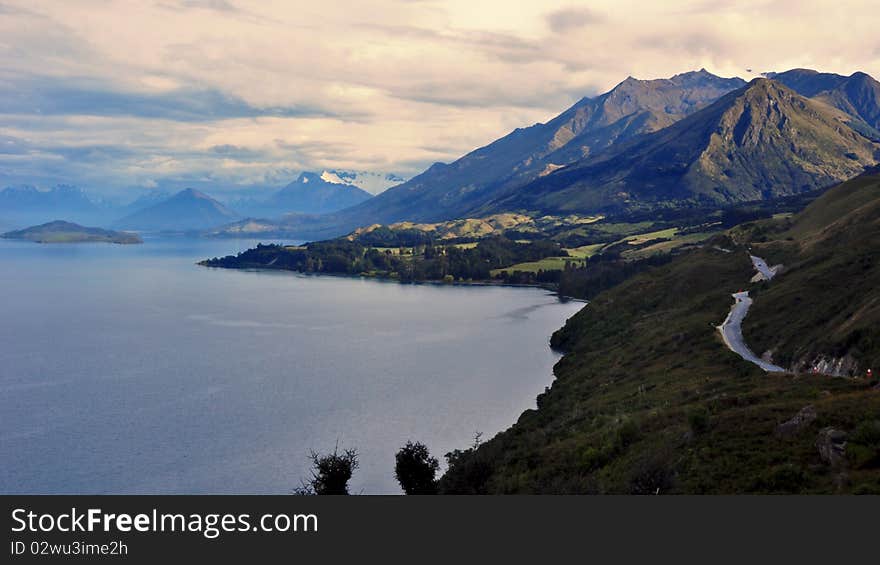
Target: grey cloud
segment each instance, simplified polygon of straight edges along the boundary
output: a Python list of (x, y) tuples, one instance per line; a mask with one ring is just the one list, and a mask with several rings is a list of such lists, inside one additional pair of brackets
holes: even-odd
[(241, 10), (228, 0), (178, 0), (174, 1), (159, 2), (157, 5), (166, 9), (176, 10), (199, 9), (204, 9), (221, 12), (237, 13)]
[(123, 116), (191, 122), (267, 116), (286, 117), (310, 116), (321, 117), (332, 117), (331, 112), (309, 107), (281, 107), (257, 108), (238, 98), (213, 89), (182, 88), (170, 92), (158, 93), (123, 91), (98, 81), (30, 75), (24, 76), (0, 77), (0, 89), (7, 93), (0, 98), (0, 114), (29, 115), (70, 115)]
[(634, 45), (651, 49), (672, 52), (681, 52), (692, 55), (709, 54), (716, 56), (722, 56), (726, 53), (730, 53), (733, 48), (720, 36), (697, 31), (695, 32), (676, 34), (671, 36), (663, 35), (646, 35), (635, 40)]
[(524, 39), (516, 35), (496, 32), (465, 30), (452, 30), (441, 32), (423, 27), (399, 25), (362, 24), (362, 28), (379, 31), (396, 38), (411, 38), (415, 40), (428, 40), (437, 43), (469, 47), (506, 61), (526, 62), (539, 59), (543, 56), (540, 43)]
[(604, 22), (604, 17), (588, 8), (577, 8), (571, 7), (558, 10), (550, 13), (545, 16), (547, 24), (552, 31), (559, 33), (563, 33), (570, 30), (582, 28), (588, 25)]
[(267, 153), (259, 150), (228, 144), (214, 145), (208, 149), (211, 154), (243, 162), (261, 160), (267, 158)]

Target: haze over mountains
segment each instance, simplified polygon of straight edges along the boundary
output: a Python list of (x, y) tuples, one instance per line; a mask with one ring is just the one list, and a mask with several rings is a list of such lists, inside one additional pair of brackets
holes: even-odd
[(285, 214), (322, 214), (346, 208), (372, 198), (373, 194), (405, 180), (398, 175), (352, 171), (324, 171), (320, 173), (303, 172), (293, 182), (263, 198), (238, 199), (229, 204), (221, 203), (202, 191), (190, 188), (172, 194), (164, 190), (149, 190), (125, 205), (90, 198), (84, 190), (63, 184), (45, 191), (31, 186), (9, 187), (0, 191), (0, 225), (11, 228), (38, 224), (62, 218), (92, 224), (122, 226), (151, 231), (189, 231), (209, 228), (228, 223), (242, 217), (279, 217)]

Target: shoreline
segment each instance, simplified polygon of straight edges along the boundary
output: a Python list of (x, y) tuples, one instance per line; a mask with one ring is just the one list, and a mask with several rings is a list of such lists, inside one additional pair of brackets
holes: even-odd
[(267, 267), (222, 267), (207, 265), (205, 260), (195, 262), (198, 266), (210, 269), (257, 272), (286, 272), (309, 277), (333, 277), (368, 280), (385, 283), (395, 283), (403, 285), (410, 284), (416, 285), (427, 284), (442, 286), (476, 286), (543, 289), (563, 300), (588, 304), (588, 300), (560, 294), (556, 288), (550, 285), (534, 284), (521, 284), (480, 280), (482, 281), (460, 281), (446, 282), (439, 280), (429, 280), (403, 281), (397, 278), (357, 274), (335, 273), (311, 273), (288, 269)]

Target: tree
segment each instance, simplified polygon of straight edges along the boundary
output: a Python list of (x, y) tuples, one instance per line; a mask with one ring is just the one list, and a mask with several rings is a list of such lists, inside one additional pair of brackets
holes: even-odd
[(312, 461), (311, 479), (307, 482), (303, 481), (302, 486), (294, 490), (294, 494), (305, 495), (349, 495), (348, 482), (359, 465), (358, 456), (356, 449), (347, 449), (340, 453), (337, 446), (332, 454), (321, 455), (314, 451), (309, 454)]
[(396, 454), (395, 476), (404, 491), (408, 495), (422, 495), (437, 494), (438, 488), (436, 474), (439, 468), (439, 461), (430, 455), (428, 448), (422, 443), (408, 441)]

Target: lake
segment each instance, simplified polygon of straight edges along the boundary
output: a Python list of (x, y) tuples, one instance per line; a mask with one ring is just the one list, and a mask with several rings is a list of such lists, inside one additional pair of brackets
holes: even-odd
[(394, 452), (408, 440), (422, 441), (442, 461), (444, 452), (468, 446), (477, 430), (487, 438), (510, 426), (552, 380), (552, 366), (559, 358), (548, 346), (549, 336), (584, 304), (562, 301), (546, 291), (528, 288), (402, 284), (352, 278), (306, 276), (293, 273), (219, 270), (196, 266), (194, 261), (251, 248), (256, 241), (147, 238), (144, 245), (75, 244), (45, 245), (0, 239), (0, 493), (288, 493), (308, 476), (309, 452), (356, 447), (362, 463), (350, 485), (356, 494), (400, 493), (393, 475)]

